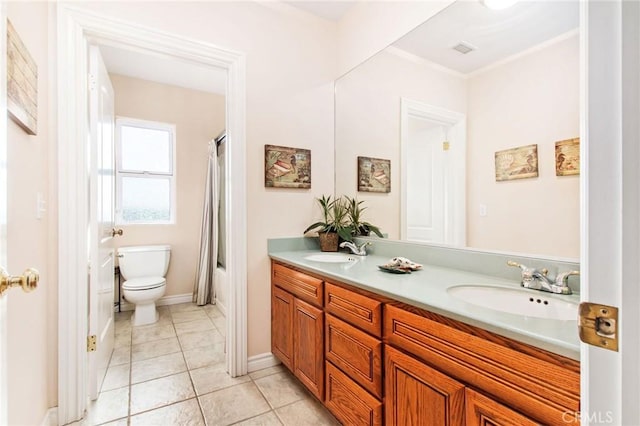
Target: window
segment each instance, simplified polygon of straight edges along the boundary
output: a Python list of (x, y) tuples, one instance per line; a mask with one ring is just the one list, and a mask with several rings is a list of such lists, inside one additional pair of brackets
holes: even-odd
[(116, 123), (116, 135), (117, 141), (116, 156), (117, 160), (116, 223), (121, 224), (162, 224), (175, 223), (175, 125), (126, 118), (117, 118)]

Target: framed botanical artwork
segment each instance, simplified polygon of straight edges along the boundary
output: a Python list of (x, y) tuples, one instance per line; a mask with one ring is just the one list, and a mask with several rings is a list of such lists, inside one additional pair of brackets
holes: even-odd
[(528, 178), (538, 177), (538, 161), (537, 144), (524, 146), (495, 152), (495, 175), (496, 181), (504, 181)]
[(37, 135), (37, 114), (38, 110), (37, 97), (37, 85), (38, 77), (37, 66), (35, 62), (10, 21), (7, 22), (7, 109), (10, 117), (30, 135)]
[(311, 187), (311, 150), (295, 148), (270, 145), (265, 145), (265, 187), (286, 188), (294, 188), (307, 189)]
[(357, 157), (358, 167), (358, 191), (367, 192), (372, 192), (389, 193), (391, 188), (390, 183), (391, 174), (390, 171), (390, 160), (367, 157)]
[(578, 138), (559, 141), (555, 143), (556, 176), (580, 175), (580, 139)]

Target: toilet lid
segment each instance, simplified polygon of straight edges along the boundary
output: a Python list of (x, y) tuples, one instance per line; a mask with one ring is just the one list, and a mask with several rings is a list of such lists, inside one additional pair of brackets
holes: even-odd
[(164, 277), (144, 277), (142, 278), (136, 278), (125, 281), (122, 285), (122, 288), (126, 290), (143, 290), (156, 288), (165, 285), (166, 281)]

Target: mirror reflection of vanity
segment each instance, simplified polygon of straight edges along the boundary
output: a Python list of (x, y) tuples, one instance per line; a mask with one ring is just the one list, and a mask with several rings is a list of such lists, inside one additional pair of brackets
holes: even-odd
[[(579, 175), (556, 176), (556, 142), (579, 137), (579, 73), (578, 2), (519, 2), (507, 10), (489, 10), (480, 2), (459, 0), (405, 36), (337, 80), (336, 85), (336, 194), (355, 195), (367, 205), (366, 219), (379, 226), (390, 238), (492, 250), (560, 257), (578, 258), (580, 248)], [(357, 156), (390, 160), (390, 192), (358, 192)], [(537, 166), (532, 152), (520, 159), (518, 153), (502, 155), (501, 161), (520, 162), (513, 174), (517, 177), (537, 169), (537, 177), (496, 181), (496, 152), (536, 144)]]

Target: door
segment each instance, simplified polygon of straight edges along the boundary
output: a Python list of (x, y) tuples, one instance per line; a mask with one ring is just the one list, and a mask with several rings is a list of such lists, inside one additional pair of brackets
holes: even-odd
[[(509, 425), (528, 426), (536, 426), (540, 424), (483, 395), (466, 387), (465, 394), (466, 426), (505, 426)], [(570, 424), (572, 419), (570, 415), (565, 423)]]
[(401, 127), (400, 131), (401, 159), (400, 171), (401, 175), (401, 210), (400, 214), (401, 228), (401, 239), (453, 245), (465, 247), (466, 240), (466, 115), (447, 110), (418, 101), (401, 98)]
[(89, 393), (92, 400), (97, 398), (113, 350), (115, 337), (114, 318), (114, 253), (113, 242), (114, 230), (115, 173), (114, 136), (115, 132), (114, 107), (114, 92), (105, 66), (97, 46), (91, 46), (89, 66), (90, 72), (90, 131), (91, 135), (90, 154), (90, 238), (89, 244), (90, 270), (89, 299), (89, 336), (95, 336), (96, 350), (89, 353)]
[(425, 364), (385, 344), (385, 414), (386, 424), (390, 426), (400, 425), (443, 426), (462, 426), (464, 422), (464, 407), (465, 389), (464, 385), (445, 375), (429, 367)]
[[(0, 182), (0, 267), (6, 267), (7, 263), (7, 242), (6, 238), (7, 218), (7, 126), (6, 101), (7, 97), (6, 86), (6, 61), (2, 60), (0, 64)], [(0, 425), (8, 424), (7, 385), (7, 326), (6, 322), (7, 314), (7, 304), (6, 297), (0, 296)], [(0, 2), (0, 44), (0, 58), (6, 58), (6, 10), (6, 6), (5, 2)]]

